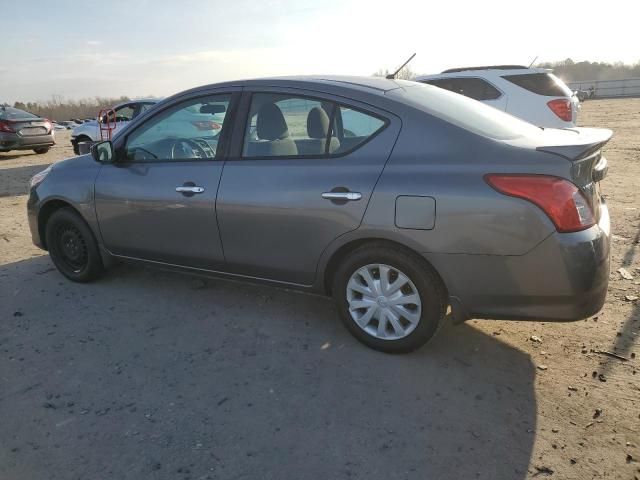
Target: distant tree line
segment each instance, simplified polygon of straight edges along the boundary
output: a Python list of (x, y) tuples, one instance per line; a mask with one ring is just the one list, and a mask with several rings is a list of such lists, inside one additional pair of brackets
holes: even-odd
[[(620, 62), (611, 63), (601, 62), (591, 62), (587, 61), (575, 62), (570, 58), (561, 61), (540, 63), (535, 66), (539, 67), (553, 69), (555, 74), (562, 78), (566, 82), (570, 82), (594, 80), (615, 80), (629, 78), (640, 78), (640, 61), (634, 64), (627, 64)], [(417, 75), (407, 66), (402, 69), (395, 78), (412, 80)], [(390, 73), (388, 70), (379, 69), (373, 75), (379, 77), (383, 77)]]
[(97, 117), (99, 110), (108, 107), (131, 100), (125, 96), (109, 98), (110, 97), (97, 97), (88, 99), (74, 100), (65, 100), (63, 97), (54, 95), (52, 98), (46, 101), (32, 102), (23, 102), (15, 101), (13, 107), (27, 111), (32, 113), (52, 120), (59, 121), (69, 120), (75, 118), (80, 119)]
[[(404, 80), (413, 80), (416, 75), (408, 66), (404, 66), (396, 75), (394, 78)], [(391, 73), (388, 69), (384, 70), (380, 69), (374, 73), (373, 76), (380, 77), (385, 77)]]
[(537, 64), (538, 67), (548, 68), (553, 69), (555, 74), (560, 77), (566, 82), (571, 82), (595, 80), (616, 80), (628, 78), (640, 78), (640, 62), (633, 64), (625, 64), (621, 62), (612, 63), (583, 61), (581, 62), (575, 62), (570, 58), (557, 62), (550, 62)]

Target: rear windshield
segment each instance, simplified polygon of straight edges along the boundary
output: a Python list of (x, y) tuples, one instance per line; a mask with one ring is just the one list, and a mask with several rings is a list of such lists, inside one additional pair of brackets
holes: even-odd
[(507, 140), (525, 136), (536, 135), (540, 133), (541, 129), (533, 125), (480, 102), (456, 93), (451, 92), (435, 86), (413, 83), (412, 86), (388, 91), (387, 95), (455, 125), (477, 134), (487, 137), (502, 140)]
[(571, 96), (572, 92), (561, 80), (554, 75), (549, 73), (530, 73), (532, 74), (508, 75), (502, 77), (506, 80), (533, 93), (545, 96)]
[(0, 108), (0, 119), (4, 120), (27, 119), (40, 118), (35, 115), (15, 108), (9, 107)]

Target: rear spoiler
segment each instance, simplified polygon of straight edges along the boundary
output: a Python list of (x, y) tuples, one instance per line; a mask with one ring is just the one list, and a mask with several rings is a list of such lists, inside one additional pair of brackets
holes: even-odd
[(613, 133), (611, 130), (598, 128), (575, 128), (567, 130), (578, 135), (568, 139), (564, 137), (554, 145), (542, 146), (537, 147), (536, 150), (549, 153), (555, 154), (570, 160), (577, 160), (588, 156), (602, 148), (612, 137)]

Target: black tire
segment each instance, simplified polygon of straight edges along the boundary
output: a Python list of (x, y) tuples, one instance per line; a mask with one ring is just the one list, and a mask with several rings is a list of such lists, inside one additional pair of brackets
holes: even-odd
[(53, 213), (46, 223), (45, 236), (50, 256), (57, 269), (66, 277), (75, 282), (90, 282), (100, 277), (105, 271), (97, 242), (90, 228), (77, 212), (70, 208), (61, 208)]
[(50, 148), (51, 147), (38, 147), (40, 148), (35, 148), (34, 151), (37, 154), (44, 154), (48, 152)]
[(77, 155), (81, 154), (79, 152), (79, 143), (86, 142), (92, 142), (91, 138), (85, 135), (80, 135), (82, 136), (77, 137), (75, 143), (73, 143), (73, 149), (75, 154)]
[[(436, 334), (445, 317), (447, 302), (446, 290), (439, 277), (430, 265), (425, 260), (413, 253), (384, 243), (362, 246), (347, 256), (335, 272), (332, 293), (342, 320), (345, 326), (357, 340), (373, 349), (388, 353), (404, 353), (412, 351), (422, 346)], [(349, 303), (347, 297), (347, 285), (352, 275), (360, 268), (371, 264), (384, 264), (399, 270), (412, 281), (419, 295), (422, 306), (417, 326), (406, 336), (396, 339), (382, 339), (368, 333), (356, 323), (349, 311)]]

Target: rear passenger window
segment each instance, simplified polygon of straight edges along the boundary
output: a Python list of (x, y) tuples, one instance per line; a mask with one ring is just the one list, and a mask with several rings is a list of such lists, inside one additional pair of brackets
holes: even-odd
[(488, 82), (480, 78), (474, 77), (466, 78), (451, 78), (427, 80), (423, 83), (431, 84), (439, 87), (480, 101), (497, 99), (501, 96), (501, 92)]
[(249, 117), (246, 128), (243, 149), (243, 157), (255, 158), (284, 157), (328, 157), (349, 152), (358, 147), (371, 138), (384, 127), (385, 121), (376, 116), (343, 106), (338, 105), (331, 101), (281, 94), (256, 93), (252, 95)]
[(552, 74), (548, 73), (535, 73), (531, 74), (509, 75), (502, 77), (506, 80), (533, 93), (545, 96), (571, 96), (572, 94), (571, 90), (559, 79)]
[(329, 148), (330, 153), (338, 147), (337, 139), (333, 138), (329, 139), (330, 118), (333, 114), (334, 103), (315, 99), (277, 94), (253, 94), (243, 149), (243, 157), (318, 156), (324, 156)]

